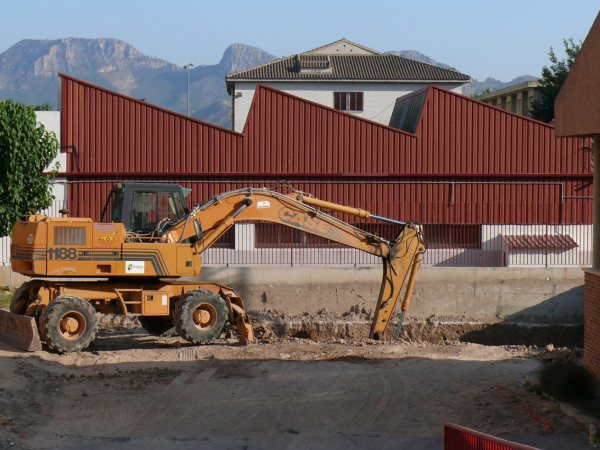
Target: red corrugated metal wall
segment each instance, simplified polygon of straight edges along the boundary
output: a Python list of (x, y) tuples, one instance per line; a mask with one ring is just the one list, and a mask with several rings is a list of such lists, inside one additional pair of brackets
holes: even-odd
[(322, 176), (374, 177), (380, 181), (393, 174), (404, 174), (402, 160), (405, 154), (413, 154), (416, 150), (416, 136), (325, 107), (290, 95), (274, 89), (260, 86), (257, 90), (244, 130), (247, 155), (252, 155), (248, 170), (253, 173)]
[(503, 176), (547, 177), (552, 175), (567, 176), (590, 175), (589, 154), (585, 149), (591, 144), (583, 139), (556, 138), (552, 126), (502, 110), (464, 96), (435, 87), (430, 87), (417, 132), (419, 144), (418, 159), (405, 161), (407, 171), (415, 174), (426, 172), (442, 175)]
[(192, 202), (200, 201), (221, 191), (249, 185), (262, 186), (286, 178), (299, 188), (335, 202), (359, 206), (390, 217), (418, 220), (423, 223), (591, 223), (591, 210), (585, 198), (591, 195), (591, 164), (587, 141), (573, 138), (556, 139), (551, 127), (435, 87), (429, 88), (416, 134), (407, 133), (328, 108), (267, 87), (257, 88), (243, 135), (170, 112), (63, 75), (62, 80), (62, 147), (75, 146), (70, 152), (68, 174), (70, 180), (87, 182), (69, 184), (69, 204), (73, 214), (97, 218), (112, 181), (122, 179), (155, 179), (179, 181), (193, 188)]
[(134, 176), (149, 174), (163, 177), (227, 172), (242, 158), (243, 136), (217, 126), (201, 122), (66, 76), (62, 76), (62, 101), (61, 124), (62, 147), (75, 146), (69, 161), (68, 173), (75, 176), (82, 174), (93, 175)]

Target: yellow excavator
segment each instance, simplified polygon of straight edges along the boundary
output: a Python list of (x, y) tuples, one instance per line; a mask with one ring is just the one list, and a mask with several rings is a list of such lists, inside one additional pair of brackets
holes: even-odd
[[(11, 301), (10, 312), (0, 311), (0, 339), (25, 350), (39, 350), (43, 340), (49, 349), (60, 352), (81, 351), (94, 340), (98, 329), (96, 311), (137, 316), (143, 327), (152, 334), (159, 335), (172, 328), (184, 339), (195, 344), (207, 344), (219, 337), (228, 322), (236, 327), (242, 344), (254, 342), (254, 334), (241, 297), (232, 288), (209, 282), (189, 282), (181, 278), (200, 275), (201, 268), (200, 254), (209, 248), (238, 221), (265, 221), (293, 228), (381, 257), (383, 264), (383, 278), (370, 333), (372, 339), (382, 338), (402, 289), (406, 285), (401, 305), (402, 319), (409, 306), (416, 274), (426, 247), (419, 226), (374, 215), (365, 210), (323, 201), (303, 192), (294, 190), (287, 194), (268, 188), (246, 188), (223, 193), (189, 210), (185, 200), (184, 189), (177, 184), (121, 183), (115, 186), (108, 199), (100, 223), (88, 218), (70, 218), (68, 211), (62, 211), (62, 217), (52, 218), (41, 215), (31, 215), (15, 225), (11, 250), (12, 270), (33, 278), (17, 289)], [(400, 225), (401, 231), (394, 241), (390, 241), (334, 217), (322, 210), (336, 211), (363, 218), (370, 218)]]

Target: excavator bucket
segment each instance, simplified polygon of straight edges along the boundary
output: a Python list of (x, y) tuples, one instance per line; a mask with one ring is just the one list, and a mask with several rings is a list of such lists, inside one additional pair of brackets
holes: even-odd
[(235, 325), (239, 334), (240, 344), (245, 345), (255, 343), (255, 338), (253, 328), (249, 318), (243, 308), (233, 302), (231, 305), (234, 315)]
[(38, 351), (42, 349), (41, 341), (39, 335), (37, 325), (34, 318), (14, 313), (4, 310), (0, 310), (0, 341), (18, 349), (26, 351)]
[(417, 271), (420, 266), (425, 246), (420, 230), (415, 224), (409, 223), (394, 242), (390, 250), (389, 259), (384, 259), (383, 280), (370, 332), (370, 337), (377, 340), (382, 338), (391, 318), (401, 291), (407, 279), (405, 294), (401, 304), (401, 317), (399, 326), (400, 330), (404, 320), (404, 316), (409, 307)]
[(248, 318), (240, 315), (235, 318), (236, 323), (236, 327), (237, 327), (240, 338), (240, 344), (245, 345), (251, 344), (256, 342), (255, 339), (253, 328)]

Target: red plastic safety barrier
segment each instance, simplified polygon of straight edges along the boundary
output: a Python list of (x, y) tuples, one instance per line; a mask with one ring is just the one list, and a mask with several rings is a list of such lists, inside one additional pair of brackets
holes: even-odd
[(464, 427), (447, 422), (444, 426), (444, 450), (540, 450), (533, 447), (512, 442), (492, 436)]

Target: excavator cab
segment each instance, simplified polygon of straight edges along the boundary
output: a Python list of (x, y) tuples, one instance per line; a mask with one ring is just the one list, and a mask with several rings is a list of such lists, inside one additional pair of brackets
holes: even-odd
[(103, 209), (101, 222), (106, 223), (110, 222), (123, 223), (127, 231), (142, 234), (152, 233), (162, 220), (168, 219), (172, 223), (176, 223), (185, 217), (190, 211), (184, 198), (192, 191), (184, 188), (177, 184), (139, 183), (119, 183), (112, 190)]

